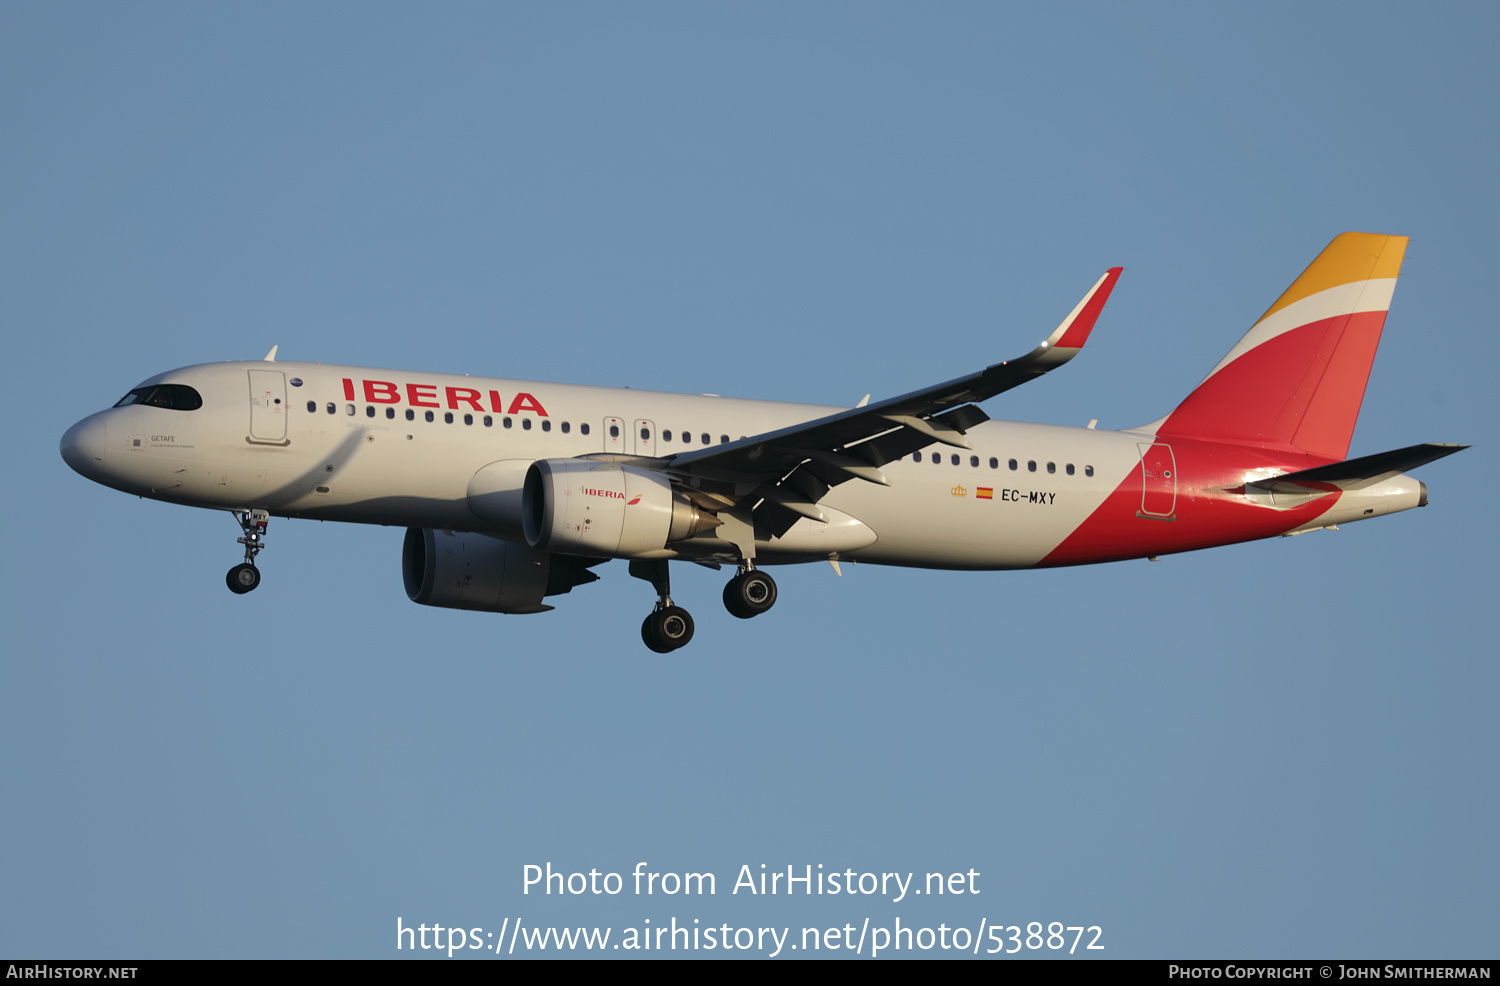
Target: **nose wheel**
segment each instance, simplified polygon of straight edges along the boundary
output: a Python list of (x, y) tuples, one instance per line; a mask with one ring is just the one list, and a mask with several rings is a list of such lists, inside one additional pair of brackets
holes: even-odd
[(233, 511), (233, 515), (241, 527), (243, 534), (237, 542), (245, 546), (244, 562), (230, 569), (226, 576), (226, 584), (231, 591), (237, 594), (247, 593), (257, 588), (261, 581), (261, 576), (254, 562), (257, 555), (265, 546), (264, 539), (269, 519), (269, 512), (262, 509), (253, 509), (245, 511)]
[(259, 585), (261, 578), (259, 571), (253, 564), (245, 563), (236, 566), (227, 572), (226, 581), (229, 589), (236, 594), (243, 594), (251, 591)]
[(726, 584), (723, 594), (724, 605), (731, 614), (739, 618), (748, 619), (766, 612), (775, 604), (777, 597), (777, 588), (773, 579), (763, 571), (748, 567), (743, 569)]

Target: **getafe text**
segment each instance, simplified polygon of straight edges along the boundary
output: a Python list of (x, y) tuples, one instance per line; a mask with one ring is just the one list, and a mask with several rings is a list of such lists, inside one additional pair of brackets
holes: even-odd
[[(980, 895), (978, 884), (981, 873), (974, 869), (952, 872), (927, 872), (919, 878), (915, 872), (877, 872), (831, 869), (820, 863), (776, 867), (742, 864), (730, 889), (731, 895), (880, 895), (898, 903), (908, 895)], [(523, 894), (529, 895), (533, 888), (546, 895), (617, 895), (629, 888), (636, 895), (716, 895), (719, 882), (712, 872), (653, 871), (645, 861), (638, 862), (627, 878), (616, 872), (554, 870), (550, 862), (524, 865), (522, 869)]]

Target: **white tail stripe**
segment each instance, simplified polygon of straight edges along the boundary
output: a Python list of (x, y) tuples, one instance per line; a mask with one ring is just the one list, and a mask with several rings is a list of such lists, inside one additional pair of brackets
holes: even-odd
[(1353, 282), (1323, 290), (1277, 311), (1257, 322), (1204, 379), (1208, 379), (1246, 352), (1298, 327), (1335, 316), (1360, 312), (1388, 311), (1396, 283), (1396, 278), (1381, 278)]

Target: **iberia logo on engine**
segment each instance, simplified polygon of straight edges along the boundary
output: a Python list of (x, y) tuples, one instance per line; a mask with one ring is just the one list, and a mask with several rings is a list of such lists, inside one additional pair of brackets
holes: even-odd
[[(594, 488), (585, 487), (580, 490), (584, 495), (615, 499), (626, 499), (625, 495), (619, 492)], [(639, 503), (641, 499), (641, 495), (636, 495), (628, 500), (627, 506), (635, 505)]]

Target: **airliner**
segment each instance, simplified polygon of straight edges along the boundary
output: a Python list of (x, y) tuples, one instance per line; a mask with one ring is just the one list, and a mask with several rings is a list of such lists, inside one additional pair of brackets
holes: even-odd
[(1045, 341), (1023, 356), (903, 395), (847, 408), (285, 361), (224, 362), (172, 370), (144, 380), (111, 407), (77, 422), (60, 441), (62, 458), (88, 479), (140, 497), (230, 512), (240, 526), (244, 558), (226, 574), (229, 590), (246, 594), (262, 581), (257, 561), (272, 516), (406, 527), (401, 566), (407, 595), (418, 604), (510, 614), (550, 611), (544, 600), (596, 580), (600, 563), (626, 558), (630, 575), (651, 583), (658, 599), (640, 628), (646, 647), (665, 654), (691, 641), (694, 619), (670, 597), (670, 561), (735, 569), (722, 594), (728, 613), (747, 620), (773, 608), (778, 586), (762, 566), (819, 561), (970, 570), (1030, 569), (1144, 558), (1323, 529), (1428, 504), (1426, 485), (1404, 473), (1467, 446), (1429, 443), (1348, 459), (1347, 453), (1408, 240), (1404, 237), (1346, 232), (1333, 240), (1180, 405), (1153, 423), (1117, 431), (990, 420), (978, 404), (1067, 363), (1082, 349), (1123, 269), (1108, 269)]

